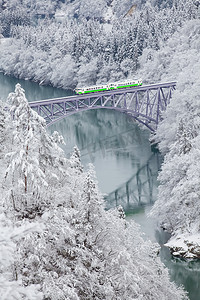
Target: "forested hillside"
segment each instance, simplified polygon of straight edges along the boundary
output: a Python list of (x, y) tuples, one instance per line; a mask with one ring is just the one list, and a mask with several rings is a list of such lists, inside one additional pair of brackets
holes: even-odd
[(157, 217), (162, 225), (167, 231), (172, 233), (171, 241), (167, 244), (172, 248), (174, 254), (189, 257), (200, 257), (200, 250), (199, 211), (200, 207), (199, 188), (200, 174), (199, 170), (200, 166), (199, 140), (200, 114), (199, 108), (200, 98), (200, 19), (187, 22), (158, 52), (146, 50), (141, 59), (143, 66), (140, 72), (144, 74), (149, 82), (153, 76), (156, 81), (177, 80), (177, 89), (173, 94), (173, 98), (164, 115), (164, 119), (159, 125), (156, 135), (156, 139), (163, 154), (166, 154), (162, 170), (159, 176), (160, 183), (158, 199), (151, 213)]
[[(6, 43), (2, 43), (1, 47), (0, 68), (7, 74), (13, 75), (20, 78), (30, 79), (45, 84), (50, 84), (57, 87), (69, 88), (74, 89), (76, 86), (89, 85), (96, 83), (106, 83), (111, 80), (117, 80), (128, 77), (134, 77), (140, 66), (139, 59), (145, 49), (156, 51), (160, 49), (162, 44), (166, 42), (183, 24), (189, 20), (198, 18), (198, 6), (194, 4), (193, 0), (189, 0), (186, 4), (185, 1), (174, 1), (173, 5), (161, 8), (152, 5), (148, 2), (136, 10), (132, 16), (115, 18), (110, 24), (106, 24), (95, 18), (72, 18), (64, 19), (61, 23), (52, 18), (51, 19), (39, 20), (37, 25), (27, 21), (26, 24), (21, 24), (21, 20), (17, 26), (11, 23), (10, 31), (11, 39)], [(66, 13), (68, 13), (69, 6), (81, 1), (75, 1), (71, 3), (63, 3), (66, 7)], [(146, 83), (146, 77), (142, 78)], [(4, 12), (9, 13), (7, 8)], [(156, 80), (151, 78), (152, 82)]]

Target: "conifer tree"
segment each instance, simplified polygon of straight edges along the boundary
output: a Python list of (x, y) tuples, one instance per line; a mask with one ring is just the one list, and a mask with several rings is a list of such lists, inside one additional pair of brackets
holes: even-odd
[(27, 217), (29, 218), (33, 218), (37, 215), (42, 213), (46, 206), (48, 206), (50, 199), (48, 199), (47, 194), (52, 192), (54, 187), (58, 182), (58, 174), (63, 171), (63, 165), (65, 164), (66, 160), (61, 149), (57, 146), (56, 141), (62, 142), (62, 138), (58, 134), (54, 133), (52, 137), (46, 133), (45, 122), (40, 116), (29, 107), (24, 91), (18, 83), (15, 89), (15, 93), (11, 93), (8, 98), (8, 101), (11, 105), (11, 112), (13, 120), (13, 125), (14, 129), (13, 136), (13, 151), (7, 154), (8, 162), (8, 166), (5, 178), (5, 185), (9, 185), (9, 191), (6, 198), (6, 204), (8, 208), (21, 218)]
[(43, 122), (37, 114), (31, 110), (24, 95), (24, 91), (18, 83), (15, 89), (15, 93), (11, 93), (8, 98), (8, 102), (12, 105), (10, 110), (13, 120), (14, 131), (13, 134), (13, 151), (7, 154), (8, 160), (8, 166), (5, 178), (9, 188), (6, 204), (9, 210), (13, 211), (21, 217), (33, 217), (36, 212), (41, 210), (45, 200), (42, 196), (42, 191), (41, 187), (47, 186), (47, 182), (45, 180), (45, 176), (39, 165), (37, 131), (38, 121)]

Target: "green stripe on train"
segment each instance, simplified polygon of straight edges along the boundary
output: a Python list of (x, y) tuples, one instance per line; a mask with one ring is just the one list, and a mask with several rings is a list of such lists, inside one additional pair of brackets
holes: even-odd
[(106, 91), (108, 89), (98, 89), (100, 90), (96, 90), (84, 91), (84, 93), (89, 93), (102, 91)]
[[(136, 84), (132, 85), (120, 86), (115, 87), (117, 88), (112, 87), (108, 90), (112, 90), (122, 88), (130, 87), (142, 85), (143, 84)], [(106, 91), (108, 89), (100, 89), (96, 90), (84, 91), (84, 93), (90, 93), (102, 91)], [(79, 94), (84, 94), (80, 92), (79, 92)]]
[(138, 84), (135, 84), (133, 85), (120, 86), (117, 86), (117, 90), (119, 88), (123, 88), (135, 86), (138, 86)]

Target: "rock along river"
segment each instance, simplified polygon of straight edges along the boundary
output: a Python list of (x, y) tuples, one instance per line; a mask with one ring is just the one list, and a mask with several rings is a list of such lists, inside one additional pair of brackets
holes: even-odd
[[(144, 238), (148, 238), (161, 245), (160, 257), (163, 262), (169, 269), (171, 279), (175, 281), (177, 285), (183, 285), (188, 292), (190, 300), (200, 300), (200, 261), (187, 261), (180, 259), (171, 257), (170, 252), (162, 245), (167, 241), (168, 235), (157, 229), (156, 220), (149, 219), (147, 215), (156, 198), (158, 184), (156, 179), (162, 161), (160, 154), (151, 147), (149, 141), (149, 131), (141, 129), (135, 121), (126, 115), (119, 112), (103, 109), (98, 109), (79, 113), (68, 117), (62, 120), (48, 128), (49, 132), (56, 130), (63, 135), (66, 144), (63, 148), (68, 158), (73, 149), (76, 144), (81, 152), (81, 159), (85, 169), (91, 162), (95, 167), (96, 174), (99, 184), (99, 188), (105, 198), (107, 208), (121, 204), (125, 208), (127, 219), (133, 219), (140, 224), (142, 232), (144, 232)], [(27, 99), (33, 101), (51, 98), (63, 97), (72, 94), (72, 92), (54, 88), (49, 86), (42, 86), (30, 81), (21, 80), (1, 74), (0, 72), (0, 99), (5, 100), (10, 92), (14, 91), (15, 84), (19, 82), (25, 90)]]

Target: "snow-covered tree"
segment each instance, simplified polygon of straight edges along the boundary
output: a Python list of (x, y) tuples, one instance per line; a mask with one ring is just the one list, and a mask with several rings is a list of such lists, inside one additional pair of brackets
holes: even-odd
[(28, 104), (24, 94), (24, 90), (17, 84), (15, 89), (15, 93), (11, 93), (8, 98), (8, 102), (12, 105), (10, 110), (12, 115), (14, 127), (13, 138), (13, 151), (7, 154), (8, 162), (8, 167), (6, 173), (6, 183), (8, 183), (9, 190), (7, 196), (7, 207), (22, 216), (33, 214), (43, 206), (44, 199), (41, 194), (41, 187), (47, 186), (47, 182), (45, 180), (45, 176), (39, 165), (38, 154), (39, 147), (37, 137), (37, 129), (38, 123), (44, 122), (36, 113), (32, 111)]
[(1, 156), (3, 151), (4, 150), (5, 142), (7, 134), (7, 130), (6, 121), (7, 116), (6, 114), (5, 107), (4, 103), (0, 101), (0, 148), (1, 146), (0, 151), (1, 155), (0, 153)]
[(167, 271), (161, 263), (157, 255), (158, 249), (149, 242), (144, 242), (140, 235), (138, 226), (134, 223), (130, 225), (125, 221), (123, 210), (106, 212), (102, 204), (102, 200), (98, 193), (96, 186), (90, 175), (81, 172), (76, 174), (77, 187), (67, 195), (69, 199), (65, 204), (57, 209), (45, 213), (42, 217), (46, 224), (46, 228), (43, 234), (36, 234), (28, 237), (24, 241), (23, 246), (20, 250), (22, 264), (18, 264), (18, 272), (22, 274), (22, 278), (25, 285), (40, 283), (46, 299), (101, 299), (139, 299), (158, 299), (162, 298), (169, 299), (187, 299), (183, 291), (176, 288), (174, 284), (169, 282)]
[(31, 109), (29, 106), (23, 90), (18, 83), (15, 89), (15, 93), (11, 93), (8, 98), (8, 102), (12, 104), (10, 109), (13, 120), (13, 125), (14, 129), (13, 134), (13, 142), (12, 151), (6, 155), (8, 162), (4, 185), (8, 188), (5, 205), (15, 214), (22, 218), (26, 217), (33, 218), (37, 215), (42, 213), (46, 206), (50, 205), (51, 193), (53, 193), (55, 187), (59, 182), (58, 175), (64, 172), (64, 167), (66, 160), (64, 157), (63, 151), (58, 147), (56, 142), (62, 142), (62, 138), (55, 132), (52, 137), (47, 134), (44, 119)]
[(43, 294), (39, 291), (41, 286), (37, 285), (31, 285), (27, 287), (24, 287), (21, 281), (21, 279), (16, 276), (15, 268), (13, 267), (16, 257), (15, 251), (16, 253), (17, 244), (24, 236), (29, 234), (34, 231), (40, 231), (35, 225), (25, 224), (22, 226), (13, 226), (12, 222), (6, 218), (2, 211), (0, 214), (0, 292), (2, 300), (22, 300), (20, 299), (29, 300), (38, 300), (43, 299)]
[[(31, 79), (44, 84), (51, 84), (55, 86), (74, 89), (75, 85), (90, 84), (100, 82), (111, 81), (121, 79), (126, 76), (134, 76), (140, 65), (139, 59), (143, 52), (152, 57), (166, 40), (167, 41), (187, 20), (199, 18), (197, 8), (193, 1), (189, 0), (186, 4), (183, 0), (173, 4), (160, 10), (150, 2), (143, 3), (142, 10), (137, 9), (131, 17), (113, 20), (109, 32), (99, 19), (80, 17), (78, 23), (76, 18), (60, 23), (54, 20), (45, 20), (38, 22), (37, 26), (12, 26), (12, 35), (14, 39), (11, 40), (9, 45), (1, 46), (0, 68), (5, 72), (21, 78)], [(78, 15), (82, 8), (90, 2), (82, 4), (79, 0), (71, 2), (66, 2), (63, 7)], [(119, 11), (125, 2), (119, 4), (120, 1), (113, 1), (113, 5), (117, 3)], [(98, 10), (102, 3), (93, 3), (94, 5), (94, 10)], [(131, 60), (127, 64), (127, 59)], [(154, 79), (158, 79), (158, 74)], [(126, 4), (131, 1), (126, 1)]]

